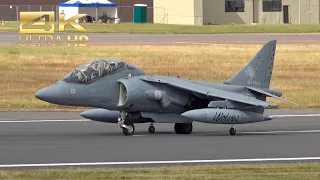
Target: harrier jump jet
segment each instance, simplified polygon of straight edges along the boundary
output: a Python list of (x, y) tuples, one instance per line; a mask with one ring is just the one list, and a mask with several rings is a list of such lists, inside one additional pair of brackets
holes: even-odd
[(74, 69), (74, 70), (59, 81), (53, 85), (40, 90), (34, 95), (39, 99), (48, 102), (61, 105), (93, 107), (98, 108), (80, 113), (83, 117), (91, 120), (109, 123), (118, 123), (122, 129), (124, 135), (132, 135), (135, 131), (134, 123), (150, 123), (149, 130), (150, 133), (156, 132), (153, 123), (174, 123), (174, 129), (177, 134), (190, 134), (193, 129), (192, 121), (196, 121), (205, 123), (226, 124), (232, 125), (229, 132), (232, 136), (236, 134), (235, 124), (252, 123), (271, 120), (271, 116), (263, 115), (265, 109), (277, 108), (277, 105), (266, 102), (266, 97), (272, 97), (289, 103), (293, 103), (284, 99), (283, 100), (281, 91), (270, 89), (270, 82), (272, 75), (276, 45), (276, 40), (272, 40), (266, 44), (248, 64), (241, 70), (228, 80), (220, 84), (207, 82), (203, 82), (167, 76), (148, 75), (134, 66), (119, 60), (113, 59), (97, 60)]

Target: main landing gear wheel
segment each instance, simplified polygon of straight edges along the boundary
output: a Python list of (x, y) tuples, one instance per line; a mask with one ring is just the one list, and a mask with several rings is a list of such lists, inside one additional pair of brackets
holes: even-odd
[(229, 131), (230, 135), (232, 135), (232, 136), (236, 134), (236, 130), (235, 126), (232, 126)]
[(129, 136), (134, 134), (135, 130), (134, 124), (132, 123), (133, 124), (124, 125), (124, 127), (122, 127), (123, 133), (124, 135)]
[(149, 133), (151, 133), (151, 134), (155, 132), (155, 126), (154, 128), (153, 124), (150, 124), (149, 128), (148, 129)]
[(120, 115), (118, 119), (118, 123), (122, 129), (124, 135), (129, 136), (134, 134), (135, 130), (134, 124), (133, 123), (130, 119), (130, 114), (129, 114), (126, 112), (122, 111), (121, 113), (120, 111)]
[(175, 132), (178, 134), (190, 134), (192, 132), (193, 128), (193, 127), (192, 123), (175, 123), (174, 128)]

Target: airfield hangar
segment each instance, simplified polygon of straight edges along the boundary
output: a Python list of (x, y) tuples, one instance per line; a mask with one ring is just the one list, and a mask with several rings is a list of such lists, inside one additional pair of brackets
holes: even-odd
[(154, 9), (154, 23), (175, 24), (199, 25), (210, 24), (256, 24), (320, 24), (320, 4), (319, 0), (154, 0), (154, 7), (160, 7)]

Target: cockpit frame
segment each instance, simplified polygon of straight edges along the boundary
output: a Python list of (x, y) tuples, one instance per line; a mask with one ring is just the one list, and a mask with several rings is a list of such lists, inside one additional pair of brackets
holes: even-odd
[(89, 84), (99, 79), (104, 76), (112, 74), (122, 69), (127, 66), (124, 62), (118, 60), (108, 59), (106, 60), (97, 60), (92, 62), (88, 64), (83, 65), (76, 68), (64, 78), (62, 80), (68, 83), (72, 83)]

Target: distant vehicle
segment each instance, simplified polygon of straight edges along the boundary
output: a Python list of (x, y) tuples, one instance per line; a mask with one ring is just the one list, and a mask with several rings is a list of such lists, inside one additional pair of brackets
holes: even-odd
[(229, 131), (230, 135), (235, 135), (236, 131), (235, 124), (239, 124), (252, 123), (271, 120), (271, 116), (263, 115), (265, 109), (277, 108), (277, 105), (266, 102), (266, 97), (273, 97), (294, 104), (296, 104), (282, 98), (282, 91), (270, 89), (270, 82), (272, 75), (276, 46), (276, 40), (272, 40), (266, 44), (248, 64), (244, 68), (222, 84), (189, 80), (177, 77), (150, 75), (135, 67), (122, 61), (114, 59), (97, 60), (79, 67), (75, 69), (55, 84), (40, 90), (35, 94), (37, 98), (51, 103), (63, 105), (93, 107), (99, 108), (80, 113), (85, 118), (97, 121), (111, 123), (119, 123), (124, 135), (133, 135), (135, 131), (134, 123), (151, 123), (148, 129), (150, 133), (155, 133), (155, 128), (152, 123), (174, 123), (174, 129), (177, 134), (190, 134), (193, 129), (192, 121), (196, 121), (205, 123), (228, 124), (232, 125)]

